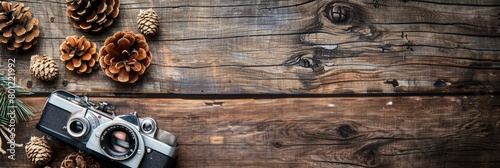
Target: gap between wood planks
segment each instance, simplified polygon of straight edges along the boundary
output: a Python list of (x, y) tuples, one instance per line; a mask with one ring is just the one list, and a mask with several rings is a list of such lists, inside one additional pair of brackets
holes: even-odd
[[(494, 91), (490, 92), (488, 91), (480, 90), (476, 92), (448, 92), (442, 93), (438, 92), (434, 93), (379, 93), (359, 94), (355, 93), (337, 94), (176, 94), (154, 93), (131, 93), (121, 92), (117, 93), (109, 92), (71, 92), (81, 96), (107, 97), (128, 98), (170, 98), (193, 99), (240, 99), (257, 98), (255, 99), (264, 98), (317, 98), (340, 97), (406, 97), (421, 96), (425, 97), (432, 96), (477, 96), (490, 95), (495, 96), (500, 95), (500, 91)], [(22, 97), (48, 97), (52, 92), (32, 92), (35, 94), (24, 96)]]

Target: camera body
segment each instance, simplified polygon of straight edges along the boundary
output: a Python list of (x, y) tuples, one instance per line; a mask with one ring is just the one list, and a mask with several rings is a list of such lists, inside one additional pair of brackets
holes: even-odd
[(173, 165), (177, 156), (177, 140), (175, 136), (164, 130), (158, 129), (156, 121), (151, 118), (141, 118), (137, 117), (137, 113), (117, 116), (114, 111), (115, 107), (104, 102), (99, 102), (97, 105), (88, 101), (87, 97), (82, 98), (66, 91), (59, 90), (53, 92), (49, 97), (43, 110), (43, 114), (35, 128), (50, 135), (81, 150), (99, 157), (102, 159), (108, 159), (116, 162), (125, 167), (129, 167), (133, 168), (138, 167), (169, 167)]

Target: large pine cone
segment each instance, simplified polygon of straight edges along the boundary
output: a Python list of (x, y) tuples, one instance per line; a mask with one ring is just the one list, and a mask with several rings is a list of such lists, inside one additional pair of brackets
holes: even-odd
[(143, 34), (148, 36), (156, 34), (159, 28), (160, 23), (159, 22), (159, 18), (155, 11), (151, 8), (147, 10), (144, 10), (146, 11), (141, 10), (137, 18), (137, 21), (138, 27)]
[(47, 163), (51, 160), (52, 153), (52, 149), (49, 145), (47, 140), (45, 140), (45, 137), (40, 138), (35, 136), (33, 136), (27, 144), (26, 143), (25, 149), (28, 159), (30, 159), (33, 164), (39, 165), (43, 165)]
[(75, 152), (65, 157), (65, 158), (61, 163), (61, 168), (98, 168), (100, 167), (99, 163), (95, 162), (92, 157), (88, 156), (85, 156), (83, 153), (79, 152)]
[(36, 39), (40, 34), (38, 26), (39, 21), (35, 18), (32, 15), (29, 11), (30, 7), (24, 6), (23, 3), (13, 5), (9, 2), (1, 2), (2, 7), (0, 7), (0, 42), (6, 44), (8, 50), (12, 51), (19, 48), (23, 50), (27, 50), (37, 43)]
[(41, 80), (46, 81), (50, 81), (56, 78), (58, 74), (58, 67), (56, 63), (55, 63), (53, 59), (46, 56), (40, 55), (35, 55), (31, 57), (30, 71), (32, 75)]
[(100, 60), (100, 64), (101, 68), (105, 71), (106, 75), (112, 78), (113, 80), (126, 83), (132, 83), (136, 82), (139, 78), (143, 76), (147, 68), (149, 67), (152, 60), (152, 56), (145, 38), (142, 34), (134, 34), (131, 30), (126, 30), (115, 33), (113, 37), (108, 37), (105, 42), (103, 47), (99, 50)]
[(66, 0), (67, 10), (67, 15), (73, 20), (73, 24), (75, 28), (80, 29), (86, 32), (88, 31), (97, 32), (104, 28), (108, 27), (113, 23), (113, 19), (115, 19), (119, 14), (120, 0)]
[(77, 74), (87, 73), (91, 73), (93, 68), (98, 60), (99, 57), (97, 53), (97, 47), (95, 43), (90, 41), (86, 40), (84, 36), (79, 37), (77, 36), (69, 36), (60, 46), (61, 57), (60, 59), (65, 62), (66, 68), (72, 71), (76, 70)]

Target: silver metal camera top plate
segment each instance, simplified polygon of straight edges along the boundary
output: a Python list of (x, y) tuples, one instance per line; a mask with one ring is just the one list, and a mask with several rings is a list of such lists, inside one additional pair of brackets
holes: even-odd
[(54, 105), (60, 108), (70, 112), (79, 112), (84, 110), (87, 108), (78, 105), (67, 99), (58, 95), (52, 94), (47, 102)]
[(177, 147), (174, 147), (166, 144), (156, 139), (155, 139), (143, 134), (141, 134), (147, 147), (148, 147), (157, 151), (163, 154), (173, 158), (177, 155)]

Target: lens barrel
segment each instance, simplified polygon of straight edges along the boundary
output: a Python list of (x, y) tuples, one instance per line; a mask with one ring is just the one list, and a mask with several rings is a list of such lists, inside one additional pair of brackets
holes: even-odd
[(132, 129), (124, 125), (119, 124), (115, 125), (112, 125), (104, 129), (99, 139), (100, 143), (101, 150), (110, 158), (117, 160), (125, 160), (133, 156), (137, 149), (138, 145), (138, 141), (137, 136)]

